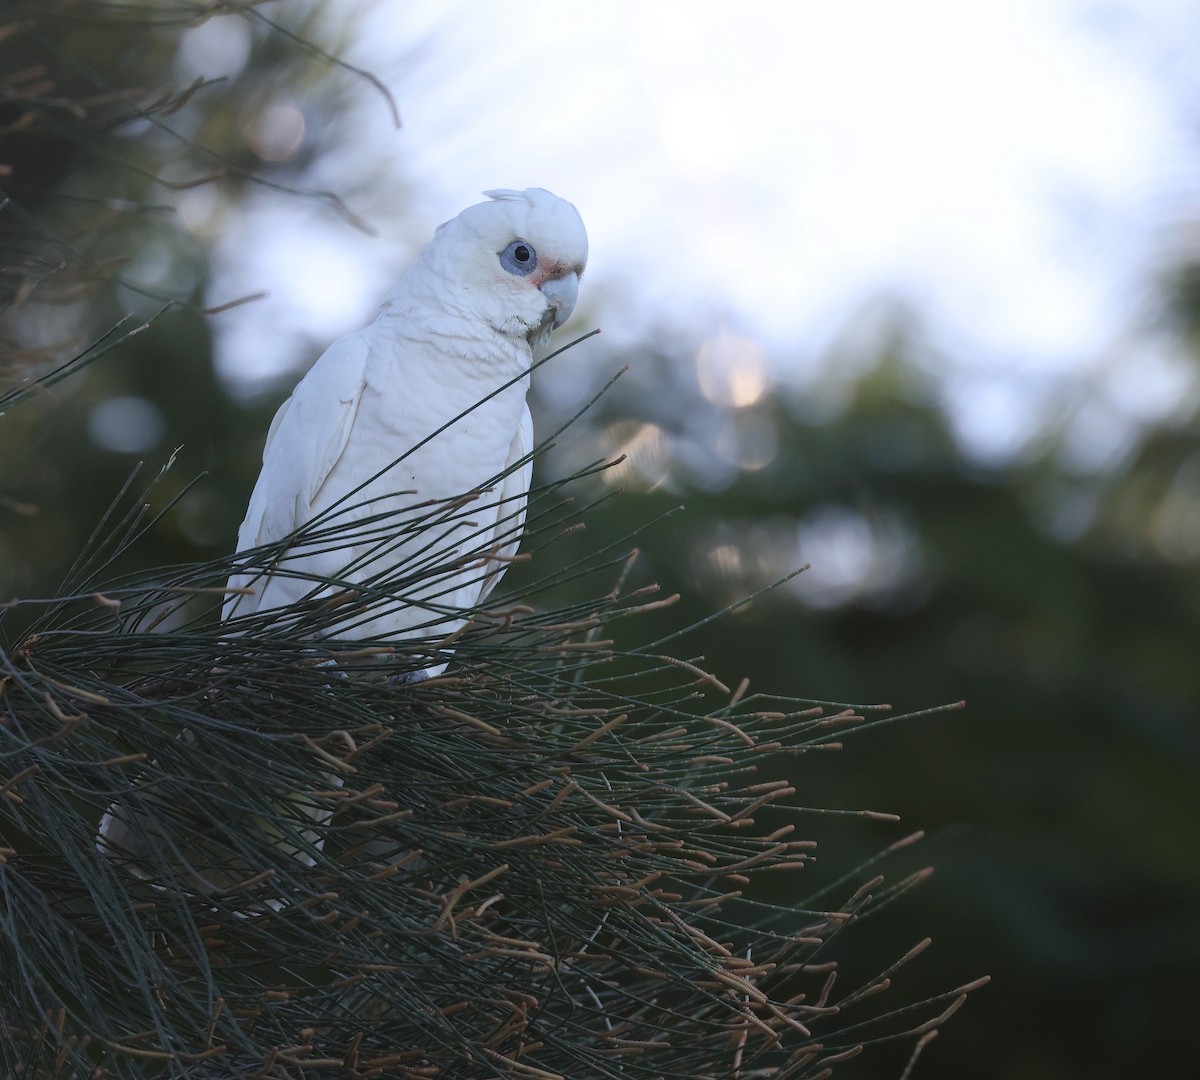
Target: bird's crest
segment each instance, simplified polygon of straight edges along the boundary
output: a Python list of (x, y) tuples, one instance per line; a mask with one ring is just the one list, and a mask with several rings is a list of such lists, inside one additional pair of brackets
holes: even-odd
[(544, 189), (536, 188), (522, 190), (512, 189), (491, 189), (481, 193), (494, 201), (521, 201), (532, 204), (535, 200), (534, 195), (551, 195)]

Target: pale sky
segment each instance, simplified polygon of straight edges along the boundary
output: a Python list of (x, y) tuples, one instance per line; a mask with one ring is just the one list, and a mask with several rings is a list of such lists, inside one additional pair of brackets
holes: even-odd
[[(384, 0), (369, 5), (348, 55), (390, 85), (404, 120), (396, 131), (383, 102), (365, 91), (346, 125), (354, 136), (313, 174), (313, 184), (344, 189), (366, 172), (394, 175), (398, 207), (355, 206), (380, 226), (381, 239), (366, 240), (323, 211), (267, 193), (249, 201), (236, 228), (222, 227), (212, 302), (266, 286), (270, 300), (220, 317), (215, 326), (223, 373), (244, 384), (311, 358), (311, 347), (369, 322), (385, 288), (436, 226), (491, 187), (545, 186), (577, 204), (589, 228), (592, 252), (574, 328), (603, 325), (608, 348), (637, 341), (652, 324), (704, 337), (727, 329), (754, 341), (775, 380), (801, 390), (824, 377), (822, 349), (872, 295), (902, 296), (924, 313), (943, 361), (944, 398), (980, 455), (1002, 454), (1034, 428), (1063, 380), (1093, 380), (1107, 404), (1093, 427), (1115, 434), (1136, 423), (1109, 399), (1129, 399), (1137, 416), (1157, 416), (1197, 392), (1195, 377), (1180, 359), (1141, 345), (1128, 355), (1141, 374), (1133, 379), (1112, 354), (1147, 318), (1146, 284), (1196, 200), (1194, 41), (1200, 41), (1200, 9), (1181, 0), (1013, 0), (1001, 5), (938, 0), (763, 3), (470, 1), (425, 8)], [(210, 75), (216, 51), (234, 65), (238, 30), (226, 31), (217, 51), (202, 46), (221, 19), (200, 30), (183, 61)], [(295, 117), (284, 101), (262, 138), (286, 144)], [(188, 212), (203, 230), (209, 194), (199, 188)]]

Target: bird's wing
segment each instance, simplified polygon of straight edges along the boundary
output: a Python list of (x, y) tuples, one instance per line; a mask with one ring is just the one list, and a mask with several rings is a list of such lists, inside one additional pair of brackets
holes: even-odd
[[(312, 518), (315, 499), (346, 448), (366, 383), (367, 346), (357, 334), (335, 342), (321, 357), (274, 416), (263, 452), (263, 464), (238, 534), (238, 552), (283, 539)], [(251, 589), (252, 593), (227, 596), (222, 618), (251, 613), (299, 598), (307, 588), (276, 581), (274, 588), (280, 595), (268, 596), (274, 586), (268, 570), (258, 568), (231, 575), (229, 582), (230, 589)]]
[(533, 419), (527, 407), (523, 412), (521, 422), (510, 446), (505, 468), (510, 470), (502, 482), (498, 495), (497, 515), (499, 519), (496, 532), (510, 536), (500, 548), (498, 553), (502, 558), (494, 563), (494, 568), (482, 582), (477, 603), (483, 603), (495, 587), (507, 568), (507, 560), (515, 554), (519, 546), (526, 514), (527, 496), (531, 486), (533, 467), (532, 459), (516, 468), (512, 467), (531, 452), (534, 444)]
[(238, 551), (281, 539), (309, 520), (319, 492), (345, 450), (365, 388), (368, 347), (359, 334), (337, 340), (318, 361), (279, 410), (270, 427), (263, 453), (263, 465), (238, 536)]

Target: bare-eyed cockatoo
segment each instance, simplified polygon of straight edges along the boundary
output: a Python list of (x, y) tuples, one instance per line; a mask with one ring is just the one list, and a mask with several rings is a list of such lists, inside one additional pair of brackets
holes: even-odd
[[(234, 629), (239, 616), (288, 617), (288, 608), (305, 598), (338, 596), (333, 620), (326, 620), (321, 636), (392, 641), (421, 637), (434, 644), (455, 632), (493, 589), (519, 542), (531, 478), (532, 422), (526, 400), (533, 354), (571, 314), (588, 254), (586, 231), (574, 205), (542, 189), (486, 191), (489, 201), (469, 207), (444, 224), (395, 286), (372, 325), (331, 345), (279, 409), (269, 429), (261, 471), (238, 535), (238, 553), (268, 546), (231, 578), (223, 617), (234, 632), (252, 632), (252, 621)], [(173, 851), (187, 863), (188, 880), (207, 893), (230, 877), (201, 867), (203, 852), (180, 853), (160, 815), (146, 810), (157, 797), (147, 792), (138, 809), (114, 802), (100, 821), (100, 851), (126, 857), (134, 874)], [(432, 650), (417, 661), (426, 675), (445, 668), (447, 651)], [(308, 524), (317, 530), (298, 537), (284, 552), (269, 549)], [(329, 815), (298, 796), (303, 815), (322, 822)], [(280, 845), (309, 866), (313, 859), (289, 845)], [(337, 579), (351, 588), (322, 586), (321, 579)], [(305, 841), (322, 846), (316, 834), (303, 833)]]
[[(262, 468), (238, 536), (238, 552), (277, 542), (307, 523), (338, 530), (336, 540), (302, 538), (274, 563), (233, 575), (229, 586), (252, 591), (227, 598), (224, 618), (279, 609), (322, 593), (315, 577), (381, 585), (388, 598), (349, 597), (346, 616), (323, 631), (325, 636), (398, 640), (406, 637), (443, 638), (462, 626), (464, 612), (486, 599), (518, 544), (532, 472), (532, 421), (526, 401), (533, 352), (571, 315), (588, 252), (586, 232), (575, 206), (543, 189), (486, 191), (490, 201), (471, 206), (441, 227), (391, 293), (374, 324), (330, 346), (276, 414), (267, 437)], [(475, 498), (454, 508), (444, 501), (473, 494)], [(430, 675), (446, 666), (435, 662), (422, 665)], [(429, 515), (422, 529), (412, 527), (417, 514)]]

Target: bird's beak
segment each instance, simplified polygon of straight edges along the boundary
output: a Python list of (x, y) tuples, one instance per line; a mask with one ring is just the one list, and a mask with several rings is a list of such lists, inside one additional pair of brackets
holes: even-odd
[(553, 326), (557, 329), (570, 317), (576, 304), (578, 295), (578, 275), (574, 272), (569, 272), (562, 276), (549, 279), (541, 285), (540, 289), (548, 301), (553, 314)]

